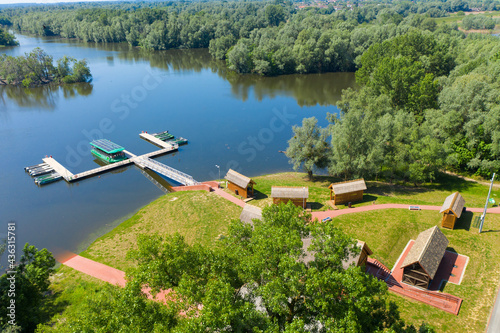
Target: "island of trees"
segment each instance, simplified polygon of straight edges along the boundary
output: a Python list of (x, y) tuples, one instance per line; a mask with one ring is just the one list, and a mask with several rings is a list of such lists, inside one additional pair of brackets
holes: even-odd
[(90, 70), (85, 59), (79, 60), (65, 56), (57, 60), (57, 64), (54, 65), (52, 57), (39, 48), (36, 48), (24, 56), (15, 57), (4, 54), (0, 54), (0, 84), (22, 85), (28, 87), (44, 84), (52, 82), (59, 83), (66, 83), (89, 82), (92, 78)]
[(13, 46), (18, 45), (18, 42), (16, 40), (14, 36), (0, 26), (0, 47), (5, 46)]

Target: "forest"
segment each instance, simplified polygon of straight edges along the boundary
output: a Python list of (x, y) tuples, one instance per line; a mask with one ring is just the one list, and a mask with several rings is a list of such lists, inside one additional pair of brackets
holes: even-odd
[(305, 10), (298, 10), (292, 1), (276, 1), (270, 2), (253, 1), (209, 2), (119, 3), (115, 4), (42, 6), (5, 9), (0, 13), (14, 29), (38, 35), (78, 38), (84, 41), (100, 43), (123, 42), (146, 49), (161, 50), (176, 48), (208, 48), (214, 58), (227, 60), (229, 68), (240, 73), (256, 73), (264, 75), (342, 71), (353, 71), (360, 66), (357, 60), (371, 45), (403, 33), (410, 27), (433, 31), (437, 27), (433, 18), (446, 16), (449, 12), (466, 11), (471, 7), (493, 10), (498, 9), (498, 2), (469, 3), (461, 0), (438, 2), (419, 1), (415, 2), (398, 1), (393, 3), (379, 2), (369, 2), (357, 5), (350, 9), (335, 11), (332, 4), (326, 8), (309, 8)]
[[(473, 9), (494, 10), (500, 8), (497, 1), (467, 1), (458, 0), (439, 2), (418, 1), (368, 2), (337, 11), (332, 7), (298, 10), (293, 2), (276, 0), (272, 2), (249, 1), (245, 2), (185, 2), (86, 4), (8, 8), (1, 11), (2, 22), (14, 29), (45, 36), (53, 35), (100, 43), (123, 42), (148, 50), (163, 50), (173, 48), (208, 48), (213, 57), (225, 60), (229, 69), (238, 73), (254, 73), (267, 76), (300, 73), (355, 71), (360, 90), (344, 92), (339, 114), (329, 116), (330, 126), (319, 137), (330, 142), (323, 151), (329, 159), (288, 151), (296, 168), (307, 161), (306, 171), (327, 166), (330, 174), (349, 178), (363, 176), (420, 183), (433, 180), (437, 171), (444, 169), (487, 177), (500, 169), (500, 135), (497, 73), (499, 56), (498, 37), (462, 32), (456, 23), (437, 23), (436, 18), (446, 17), (454, 12), (466, 12)], [(496, 19), (482, 15), (464, 15), (461, 26), (470, 29), (491, 29), (496, 25)], [(316, 154), (321, 149), (312, 149)]]
[(57, 65), (54, 67), (53, 57), (49, 55), (39, 48), (36, 48), (24, 56), (15, 57), (4, 54), (0, 54), (0, 84), (22, 85), (25, 87), (31, 87), (52, 82), (59, 83), (66, 83), (89, 82), (92, 78), (90, 70), (87, 64), (86, 60), (77, 60), (71, 57), (65, 56), (57, 60)]

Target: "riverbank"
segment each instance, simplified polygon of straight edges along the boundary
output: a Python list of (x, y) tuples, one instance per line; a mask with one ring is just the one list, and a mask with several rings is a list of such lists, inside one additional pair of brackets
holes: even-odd
[[(88, 258), (124, 271), (135, 264), (126, 258), (126, 253), (135, 246), (136, 234), (143, 233), (173, 234), (178, 231), (191, 244), (198, 242), (206, 246), (212, 246), (225, 231), (230, 220), (239, 217), (242, 208), (212, 192), (200, 191), (174, 192), (163, 196), (144, 207), (124, 222), (92, 243), (81, 255)], [(443, 230), (453, 250), (471, 258), (461, 285), (445, 284), (442, 291), (461, 297), (464, 301), (458, 317), (424, 304), (418, 303), (393, 294), (389, 294), (389, 299), (397, 304), (404, 320), (417, 326), (424, 322), (431, 324), (439, 332), (454, 332), (465, 328), (470, 332), (483, 332), (490, 309), (493, 304), (497, 282), (500, 277), (500, 271), (496, 264), (500, 259), (500, 253), (495, 250), (500, 242), (500, 220), (500, 215), (488, 214), (485, 233), (479, 235), (470, 222), (479, 213), (469, 213), (460, 219), (455, 230)], [(390, 209), (342, 215), (334, 218), (333, 223), (351, 237), (365, 241), (372, 250), (374, 258), (391, 268), (409, 239), (415, 239), (420, 232), (439, 223), (441, 216), (437, 211), (410, 211), (406, 209)], [(467, 207), (481, 207), (488, 190), (486, 186), (445, 174), (442, 182), (415, 187), (368, 181), (364, 201), (354, 205), (359, 206), (387, 203), (411, 203), (439, 205), (450, 192), (459, 190), (465, 199)], [(274, 185), (295, 186), (309, 186), (310, 200), (320, 211), (327, 208), (320, 204), (329, 198), (328, 186), (334, 179), (322, 176), (317, 177), (311, 182), (304, 173), (289, 172), (254, 177), (257, 198), (248, 204), (264, 207), (270, 202), (270, 187)], [(62, 267), (54, 278), (54, 290), (58, 290), (64, 299), (71, 300), (67, 311), (75, 311), (80, 301), (73, 295), (86, 296), (85, 290), (67, 281), (70, 277), (84, 284), (90, 290), (89, 295), (97, 293), (102, 283), (66, 267)], [(493, 190), (493, 196), (499, 195), (498, 190)]]

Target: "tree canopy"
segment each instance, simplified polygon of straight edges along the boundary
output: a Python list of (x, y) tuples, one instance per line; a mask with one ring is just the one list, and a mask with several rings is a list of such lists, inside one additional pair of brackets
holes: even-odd
[[(349, 255), (359, 251), (354, 242), (331, 223), (313, 223), (310, 216), (303, 213), (302, 209), (290, 203), (270, 206), (264, 209), (262, 221), (254, 220), (252, 225), (235, 220), (230, 224), (227, 234), (217, 241), (215, 248), (206, 248), (199, 245), (188, 245), (179, 234), (165, 237), (146, 235), (138, 236), (138, 249), (129, 253), (129, 257), (137, 262), (137, 267), (128, 271), (128, 278), (135, 283), (145, 284), (157, 291), (171, 289), (171, 298), (176, 305), (183, 308), (188, 316), (180, 319), (175, 331), (203, 332), (207, 331), (272, 332), (295, 332), (315, 331), (321, 328), (333, 331), (348, 331), (373, 332), (391, 328), (400, 332), (406, 331), (395, 306), (386, 300), (387, 288), (384, 283), (367, 274), (359, 267), (343, 268), (343, 263)], [(305, 251), (302, 244), (304, 238), (312, 238), (311, 246)], [(303, 259), (312, 252), (312, 261)]]
[[(32, 332), (38, 324), (44, 322), (44, 314), (41, 306), (44, 294), (48, 289), (50, 284), (49, 277), (54, 271), (55, 260), (51, 253), (46, 249), (38, 250), (32, 245), (26, 244), (23, 249), (23, 253), (17, 265), (8, 269), (14, 273), (0, 275), (0, 327), (3, 329), (12, 328), (12, 324), (8, 322), (13, 318), (6, 315), (11, 312), (8, 307), (12, 304), (11, 300), (15, 300), (15, 316), (14, 321), (16, 325), (21, 328), (23, 332)], [(15, 289), (11, 288), (12, 277), (14, 278)]]

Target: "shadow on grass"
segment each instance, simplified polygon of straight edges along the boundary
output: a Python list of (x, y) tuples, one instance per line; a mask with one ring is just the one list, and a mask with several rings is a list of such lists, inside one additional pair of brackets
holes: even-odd
[(47, 323), (51, 320), (53, 316), (64, 311), (70, 304), (67, 300), (61, 301), (60, 297), (63, 292), (59, 291), (58, 292), (46, 293), (43, 299), (41, 309), (40, 318), (39, 316), (40, 323)]
[(323, 206), (324, 208), (324, 205), (318, 202), (307, 202), (308, 206), (309, 204), (312, 210), (320, 210)]
[(434, 183), (426, 184), (418, 186), (414, 186), (410, 184), (403, 185), (399, 184), (393, 184), (371, 181), (365, 193), (368, 194), (374, 194), (380, 196), (403, 195), (408, 195), (424, 193), (437, 190), (452, 192), (458, 191), (463, 192), (476, 185), (474, 183), (455, 176), (442, 173), (439, 173)]
[(470, 227), (471, 227), (474, 214), (471, 212), (467, 211), (463, 213), (462, 213), (461, 217), (455, 222), (455, 227), (453, 228), (458, 230), (460, 229), (463, 230), (470, 231)]
[(256, 200), (260, 200), (268, 198), (268, 195), (267, 195), (262, 192), (258, 191), (259, 190), (254, 189), (254, 199)]

